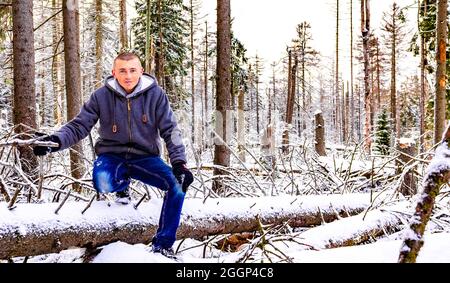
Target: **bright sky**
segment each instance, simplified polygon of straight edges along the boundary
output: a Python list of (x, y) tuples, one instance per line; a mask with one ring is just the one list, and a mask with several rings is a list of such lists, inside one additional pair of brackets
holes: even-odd
[[(267, 67), (274, 61), (278, 62), (285, 54), (286, 47), (296, 35), (296, 26), (305, 20), (311, 24), (313, 37), (313, 47), (326, 57), (335, 58), (336, 6), (336, 0), (279, 0), (275, 1), (267, 0), (231, 0), (231, 12), (234, 19), (233, 29), (238, 39), (242, 41), (246, 47), (251, 58), (257, 54), (264, 59)], [(340, 59), (342, 63), (341, 73), (345, 69), (349, 69), (347, 62), (350, 56), (349, 50), (350, 42), (350, 0), (340, 0), (340, 50)], [(378, 32), (381, 25), (381, 20), (383, 12), (388, 10), (394, 0), (371, 0), (371, 27)], [(353, 8), (354, 42), (360, 34), (360, 0), (353, 0)], [(209, 21), (215, 23), (216, 11), (216, 0), (202, 0), (202, 15), (209, 14)], [(413, 8), (409, 10), (408, 17), (411, 26), (415, 26), (417, 9)], [(413, 4), (415, 0), (397, 0), (397, 5), (403, 7)]]

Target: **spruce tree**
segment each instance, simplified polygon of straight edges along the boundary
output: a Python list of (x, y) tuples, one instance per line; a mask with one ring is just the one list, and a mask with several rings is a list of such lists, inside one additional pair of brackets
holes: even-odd
[(389, 124), (389, 120), (387, 110), (384, 108), (378, 117), (376, 125), (375, 139), (374, 144), (374, 151), (382, 155), (388, 155), (391, 142), (391, 130)]
[[(187, 76), (187, 69), (184, 64), (187, 60), (187, 53), (190, 47), (182, 40), (189, 37), (187, 15), (188, 7), (184, 5), (182, 0), (165, 0), (161, 2), (161, 12), (157, 8), (157, 1), (152, 1), (151, 16), (151, 36), (153, 41), (156, 57), (160, 56), (164, 56), (164, 73), (165, 77)], [(141, 58), (145, 58), (145, 36), (146, 20), (147, 2), (144, 0), (137, 0), (135, 3), (138, 16), (133, 20), (131, 25), (134, 36), (134, 49)], [(160, 38), (163, 41), (161, 45)], [(160, 49), (163, 45), (163, 50)]]

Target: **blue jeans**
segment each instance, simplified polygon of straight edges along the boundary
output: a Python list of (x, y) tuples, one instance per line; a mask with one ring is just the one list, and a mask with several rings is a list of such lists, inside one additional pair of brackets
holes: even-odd
[(185, 196), (180, 185), (173, 174), (172, 170), (159, 156), (155, 156), (133, 159), (126, 159), (120, 156), (113, 154), (103, 154), (98, 157), (94, 163), (93, 174), (93, 180), (94, 188), (100, 193), (110, 193), (123, 191), (129, 186), (131, 179), (135, 179), (151, 186), (156, 187), (166, 192), (164, 198), (156, 236), (152, 239), (153, 245), (164, 248), (171, 248), (176, 239), (176, 232), (180, 222), (180, 217)]

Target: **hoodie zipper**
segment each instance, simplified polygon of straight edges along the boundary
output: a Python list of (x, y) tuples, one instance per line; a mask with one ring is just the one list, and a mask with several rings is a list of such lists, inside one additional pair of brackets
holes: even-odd
[[(129, 135), (129, 143), (131, 144), (132, 136), (131, 129), (131, 101), (128, 97), (127, 99), (127, 102), (128, 116)], [(131, 146), (132, 145), (130, 145), (128, 149), (128, 154), (131, 150)]]

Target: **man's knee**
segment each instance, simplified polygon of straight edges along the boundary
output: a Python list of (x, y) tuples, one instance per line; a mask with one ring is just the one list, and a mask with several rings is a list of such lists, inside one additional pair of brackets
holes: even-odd
[(93, 185), (97, 192), (102, 193), (109, 193), (113, 192), (114, 188), (113, 183), (113, 177), (111, 173), (107, 171), (101, 171), (99, 172), (94, 172), (93, 177)]

